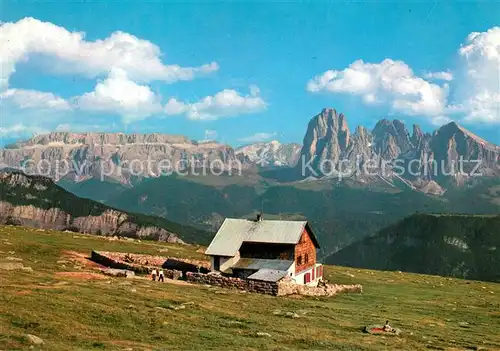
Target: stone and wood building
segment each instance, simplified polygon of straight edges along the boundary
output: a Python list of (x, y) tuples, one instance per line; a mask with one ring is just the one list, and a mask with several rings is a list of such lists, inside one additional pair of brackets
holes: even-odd
[(255, 220), (226, 218), (206, 251), (207, 255), (211, 256), (211, 272), (218, 272), (229, 276), (258, 281), (276, 282), (285, 279), (300, 284), (316, 286), (323, 276), (323, 265), (317, 262), (317, 252), (319, 244), (308, 222), (304, 221), (264, 220), (260, 214)]

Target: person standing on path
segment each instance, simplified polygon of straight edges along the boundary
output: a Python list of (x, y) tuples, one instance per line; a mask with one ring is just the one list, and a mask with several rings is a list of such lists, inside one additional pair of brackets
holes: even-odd
[(159, 272), (158, 281), (164, 282), (164, 273), (163, 269), (160, 269)]
[(154, 268), (151, 273), (151, 275), (152, 281), (156, 281), (156, 278), (158, 274), (156, 268)]

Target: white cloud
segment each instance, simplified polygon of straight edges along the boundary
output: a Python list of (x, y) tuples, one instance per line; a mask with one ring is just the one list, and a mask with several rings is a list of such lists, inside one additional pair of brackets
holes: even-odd
[(264, 132), (260, 132), (249, 136), (238, 139), (239, 141), (244, 142), (250, 143), (263, 142), (268, 141), (275, 137), (277, 133), (276, 132), (270, 133)]
[(424, 77), (425, 78), (431, 80), (435, 80), (452, 81), (454, 77), (453, 78), (453, 74), (449, 71), (443, 71), (439, 72), (430, 72), (425, 74)]
[(500, 124), (500, 93), (497, 93), (486, 90), (477, 94), (466, 100), (462, 107), (465, 110), (466, 114), (463, 120), (468, 123), (480, 122), (485, 123), (493, 123)]
[(170, 98), (164, 108), (164, 112), (168, 115), (177, 115), (185, 113), (189, 108), (189, 105), (186, 104), (180, 101), (175, 98)]
[(27, 127), (21, 124), (17, 124), (7, 127), (0, 127), (0, 135), (7, 135), (11, 133), (14, 134), (22, 133), (26, 131), (27, 129)]
[(189, 119), (196, 120), (214, 120), (219, 118), (259, 112), (264, 110), (268, 107), (266, 103), (258, 94), (257, 87), (253, 87), (253, 91), (250, 95), (244, 96), (232, 89), (226, 89), (217, 93), (213, 96), (208, 96), (195, 103), (183, 103), (172, 97), (165, 106), (165, 113), (170, 115), (181, 114), (186, 114)]
[(86, 111), (93, 111), (111, 113), (118, 113), (122, 115), (125, 122), (130, 122), (142, 119), (154, 114), (162, 113), (162, 108), (159, 97), (146, 85), (140, 85), (130, 80), (124, 70), (118, 69), (113, 69), (108, 78), (97, 84), (94, 91), (75, 98), (73, 103), (80, 109)]
[(256, 95), (242, 96), (236, 90), (226, 89), (212, 96), (208, 96), (200, 101), (190, 105), (187, 113), (188, 119), (199, 120), (212, 120), (221, 117), (260, 112), (266, 109), (267, 105), (265, 101), (260, 96)]
[(204, 136), (204, 140), (216, 140), (218, 136), (218, 135), (217, 131), (213, 130), (205, 130)]
[(458, 89), (457, 106), (465, 113), (464, 122), (500, 123), (500, 27), (494, 27), (485, 32), (478, 33), (476, 32), (470, 34), (467, 39), (465, 44), (461, 46), (458, 52), (461, 59), (461, 83)]
[(0, 126), (0, 136), (4, 137), (5, 136), (11, 138), (18, 138), (30, 136), (34, 134), (42, 134), (48, 131), (37, 126), (31, 126), (29, 127), (23, 124), (19, 123), (14, 125), (6, 126)]
[(1, 24), (0, 29), (0, 88), (6, 89), (9, 78), (15, 71), (16, 64), (20, 61), (27, 61), (32, 53), (45, 56), (50, 59), (49, 69), (62, 73), (81, 74), (92, 77), (105, 75), (112, 69), (123, 69), (131, 80), (146, 81), (159, 80), (167, 82), (172, 82), (180, 80), (190, 80), (199, 74), (205, 74), (218, 70), (218, 66), (215, 62), (204, 64), (198, 67), (182, 67), (178, 65), (166, 65), (161, 60), (162, 54), (158, 46), (146, 40), (141, 39), (131, 34), (119, 31), (112, 33), (108, 38), (91, 41), (86, 41), (84, 32), (71, 32), (64, 28), (49, 22), (45, 22), (32, 18), (24, 18), (15, 23), (9, 22)]
[(0, 100), (3, 102), (8, 102), (21, 109), (39, 109), (62, 110), (70, 110), (71, 106), (66, 100), (51, 93), (37, 91), (33, 90), (17, 89), (8, 89), (0, 94)]
[(354, 61), (348, 68), (341, 71), (337, 70), (330, 70), (311, 79), (307, 85), (307, 90), (314, 93), (324, 91), (332, 93), (347, 93), (360, 96), (366, 104), (388, 104), (394, 111), (412, 115), (423, 115), (434, 116), (442, 113), (446, 105), (448, 89), (447, 85), (440, 86), (429, 82), (420, 77), (416, 76), (408, 65), (401, 61), (395, 61), (388, 58), (379, 63), (366, 63), (361, 60)]
[[(19, 109), (32, 109), (75, 110), (89, 112), (96, 112), (122, 115), (123, 122), (128, 123), (161, 114), (171, 115), (184, 114), (191, 119), (202, 120), (262, 111), (266, 105), (257, 86), (250, 86), (250, 95), (244, 96), (233, 90), (227, 89), (194, 103), (186, 103), (172, 98), (162, 107), (161, 97), (154, 93), (146, 83), (157, 80), (169, 83), (181, 80), (190, 80), (201, 74), (207, 74), (219, 69), (216, 62), (207, 63), (197, 67), (182, 67), (178, 65), (166, 65), (160, 60), (163, 56), (158, 46), (131, 34), (119, 31), (113, 33), (106, 38), (92, 41), (86, 41), (84, 32), (72, 32), (61, 26), (31, 18), (25, 18), (16, 22), (0, 23), (0, 96), (2, 100), (11, 102)], [(40, 92), (32, 90), (8, 89), (9, 78), (15, 72), (18, 62), (44, 57), (41, 63), (47, 64), (45, 68), (51, 73), (68, 74), (78, 74), (94, 78), (102, 77), (104, 79), (97, 82), (93, 91), (65, 100), (51, 93)]]

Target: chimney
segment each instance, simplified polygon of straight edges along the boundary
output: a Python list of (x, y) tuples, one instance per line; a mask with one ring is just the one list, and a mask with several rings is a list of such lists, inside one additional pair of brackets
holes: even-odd
[(263, 220), (263, 215), (262, 213), (258, 213), (256, 219), (257, 222), (259, 222)]

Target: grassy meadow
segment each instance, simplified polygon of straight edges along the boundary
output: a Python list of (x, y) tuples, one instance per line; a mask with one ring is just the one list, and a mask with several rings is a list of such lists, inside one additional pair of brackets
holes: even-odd
[[(500, 284), (488, 283), (397, 272), (384, 272), (327, 266), (325, 270), (326, 279), (336, 283), (361, 283), (364, 288), (363, 294), (346, 294), (328, 298), (285, 297), (280, 298), (181, 282), (155, 283), (143, 277), (129, 279), (108, 277), (100, 274), (92, 263), (85, 259), (91, 249), (128, 252), (200, 259), (204, 257), (199, 247), (146, 242), (115, 241), (84, 235), (6, 226), (0, 226), (0, 350), (42, 349), (49, 350), (397, 350), (500, 350)], [(374, 336), (362, 332), (363, 327), (370, 324), (383, 324), (386, 319), (404, 332), (399, 336)], [(27, 334), (36, 335), (45, 342), (40, 345), (32, 345)], [(32, 269), (10, 270), (6, 268), (21, 264)]]

